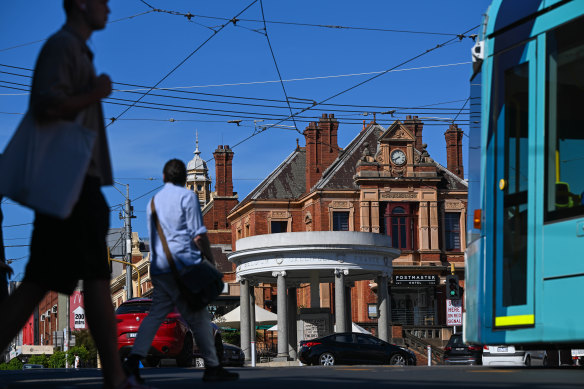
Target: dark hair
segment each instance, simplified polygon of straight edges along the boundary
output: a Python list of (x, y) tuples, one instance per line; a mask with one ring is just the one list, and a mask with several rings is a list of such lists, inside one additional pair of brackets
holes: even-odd
[(63, 7), (65, 11), (66, 15), (70, 15), (74, 7), (74, 0), (63, 0)]
[(176, 185), (185, 185), (187, 176), (185, 163), (180, 160), (176, 159), (170, 159), (165, 165), (163, 169), (164, 179), (164, 183), (168, 182), (172, 183)]

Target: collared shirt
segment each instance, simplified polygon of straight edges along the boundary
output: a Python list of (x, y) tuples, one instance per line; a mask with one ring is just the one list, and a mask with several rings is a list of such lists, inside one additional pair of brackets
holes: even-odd
[[(182, 186), (166, 183), (163, 189), (154, 196), (156, 212), (174, 260), (179, 270), (185, 267), (199, 263), (201, 259), (201, 253), (192, 240), (197, 236), (208, 232), (203, 223), (198, 197), (194, 192)], [(157, 228), (151, 214), (150, 201), (147, 206), (147, 215), (151, 250), (150, 257), (152, 274), (159, 274), (171, 272), (161, 241), (158, 237)]]
[[(88, 92), (93, 88), (96, 78), (96, 74), (93, 64), (93, 54), (87, 46), (84, 40), (65, 24), (63, 28), (50, 37), (44, 45), (36, 62), (30, 97), (30, 109), (37, 120), (42, 120), (42, 112), (48, 107), (54, 107), (67, 98)], [(109, 149), (107, 140), (101, 103), (97, 102), (89, 106), (80, 113), (81, 124), (86, 128), (96, 131), (97, 133), (87, 174), (100, 178), (101, 185), (113, 185), (113, 180)], [(76, 120), (76, 117), (63, 117), (64, 120)]]

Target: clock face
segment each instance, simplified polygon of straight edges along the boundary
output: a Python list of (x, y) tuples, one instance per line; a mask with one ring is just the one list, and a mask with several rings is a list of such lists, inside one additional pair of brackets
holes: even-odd
[(401, 165), (405, 164), (406, 160), (406, 156), (404, 152), (402, 150), (396, 149), (398, 150), (394, 150), (391, 154), (391, 161), (396, 165)]

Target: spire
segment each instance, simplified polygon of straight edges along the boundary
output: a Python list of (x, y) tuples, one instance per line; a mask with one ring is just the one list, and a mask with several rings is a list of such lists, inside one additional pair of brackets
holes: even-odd
[(199, 155), (202, 153), (200, 152), (199, 148), (198, 131), (196, 131), (196, 151), (195, 149), (194, 154), (198, 156)]

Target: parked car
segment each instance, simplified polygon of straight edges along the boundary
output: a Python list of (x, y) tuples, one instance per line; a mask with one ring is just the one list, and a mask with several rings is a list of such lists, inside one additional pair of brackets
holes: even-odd
[(30, 364), (26, 363), (28, 364), (23, 364), (23, 370), (34, 369), (41, 369), (45, 367), (41, 364)]
[(224, 366), (236, 366), (243, 367), (245, 360), (245, 356), (241, 348), (235, 345), (227, 343), (223, 343), (224, 351), (221, 360), (221, 364)]
[(511, 345), (494, 345), (496, 346), (484, 345), (482, 360), (484, 366), (548, 366), (548, 360), (546, 351), (542, 350), (520, 350)]
[(358, 333), (349, 333), (338, 333), (323, 337), (310, 340), (301, 341), (298, 355), (299, 359), (303, 364), (312, 365), (321, 365), (330, 366), (340, 364), (378, 364), (401, 365), (416, 365), (416, 358), (414, 353), (406, 348), (391, 344), (377, 338), (371, 335)]
[[(178, 366), (184, 367), (192, 365), (193, 357), (193, 336), (187, 324), (180, 314), (176, 310), (168, 314), (158, 330), (153, 340), (149, 353), (143, 362), (147, 366), (156, 366), (162, 358), (175, 359)], [(116, 311), (117, 323), (118, 349), (121, 357), (124, 358), (130, 351), (132, 347), (140, 325), (142, 321), (148, 314), (152, 300), (149, 298), (136, 298), (127, 301), (121, 304)]]
[(480, 365), (482, 359), (483, 347), (479, 345), (468, 345), (463, 342), (462, 334), (452, 334), (444, 350), (444, 363), (448, 365), (452, 364), (461, 365)]

